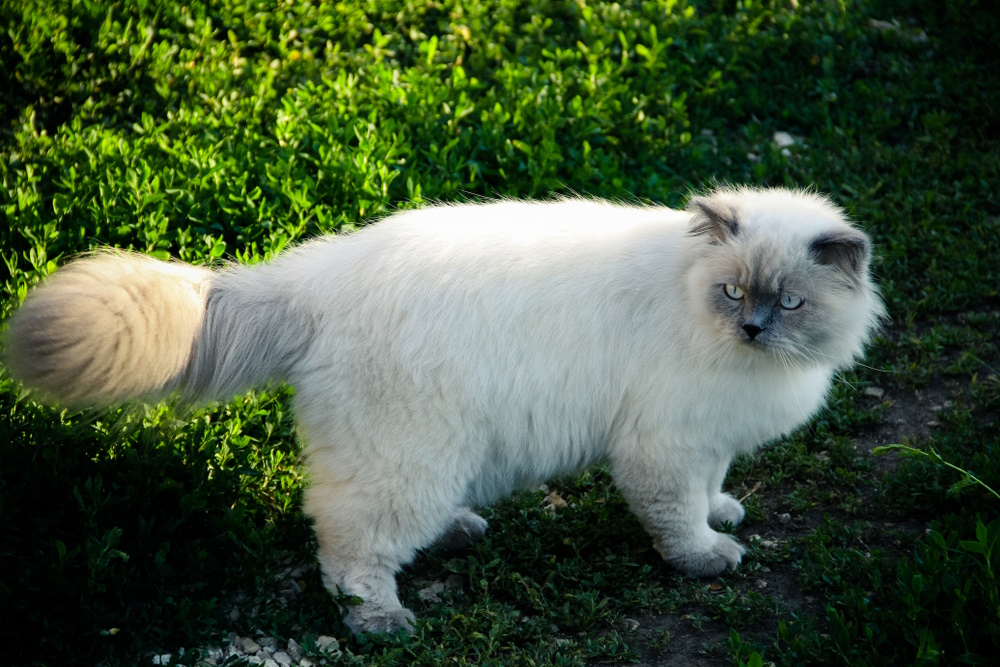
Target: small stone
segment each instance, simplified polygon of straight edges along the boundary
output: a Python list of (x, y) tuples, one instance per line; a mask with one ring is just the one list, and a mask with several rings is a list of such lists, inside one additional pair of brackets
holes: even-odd
[(928, 37), (922, 29), (918, 29), (909, 31), (904, 31), (898, 24), (883, 20), (873, 19), (868, 22), (870, 27), (882, 33), (894, 33), (901, 39), (908, 42), (921, 44), (929, 41)]
[(436, 603), (441, 601), (440, 595), (445, 589), (445, 584), (442, 582), (437, 582), (417, 592), (420, 600), (431, 603)]
[(315, 667), (315, 663), (311, 659), (307, 658), (302, 658), (299, 662), (299, 667)]
[(931, 420), (925, 423), (928, 428), (936, 428), (940, 426), (939, 422), (935, 420)]
[(237, 621), (240, 616), (240, 612), (237, 607), (233, 607), (229, 613), (229, 617), (231, 621)]
[(326, 636), (321, 636), (316, 639), (316, 646), (319, 651), (326, 653), (335, 654), (339, 655), (340, 651), (338, 642), (334, 637)]
[(779, 148), (785, 148), (793, 145), (796, 143), (794, 138), (786, 132), (778, 131), (773, 134), (772, 139), (773, 143)]
[(279, 665), (282, 667), (289, 667), (294, 664), (294, 661), (290, 654), (283, 651), (277, 651), (272, 655), (272, 659)]
[(881, 400), (885, 394), (885, 390), (879, 387), (866, 387), (862, 393), (864, 396), (873, 398), (877, 400)]
[(268, 658), (263, 661), (263, 667), (279, 667), (278, 663), (274, 660), (272, 658)]
[(768, 582), (762, 579), (758, 579), (755, 583), (756, 588), (763, 590), (763, 589), (767, 588), (768, 584)]
[(292, 658), (296, 662), (300, 662), (303, 656), (302, 650), (300, 645), (293, 638), (289, 638), (287, 645), (287, 652)]
[(639, 629), (640, 625), (639, 621), (632, 619), (625, 619), (625, 624), (628, 631), (633, 632)]
[(263, 665), (264, 659), (258, 656), (254, 655), (250, 655), (245, 658), (248, 664), (253, 665)]
[(155, 665), (168, 665), (172, 658), (172, 654), (167, 653), (152, 657), (152, 663)]
[(275, 638), (269, 637), (261, 637), (257, 639), (257, 643), (264, 649), (270, 649), (272, 652), (277, 649), (277, 642)]
[(261, 650), (261, 646), (251, 638), (246, 638), (243, 640), (242, 647), (244, 652), (249, 655), (255, 655)]
[(779, 522), (784, 523), (788, 523), (791, 519), (791, 517), (789, 513), (783, 513), (778, 515), (778, 518)]

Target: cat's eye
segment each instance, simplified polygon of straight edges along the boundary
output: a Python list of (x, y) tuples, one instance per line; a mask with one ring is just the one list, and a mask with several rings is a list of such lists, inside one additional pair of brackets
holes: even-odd
[(786, 294), (781, 297), (779, 304), (782, 308), (788, 310), (794, 310), (800, 307), (803, 303), (803, 299), (799, 296), (792, 294)]
[(730, 284), (725, 284), (724, 289), (726, 296), (734, 300), (739, 300), (743, 298), (744, 294), (743, 290), (738, 286)]

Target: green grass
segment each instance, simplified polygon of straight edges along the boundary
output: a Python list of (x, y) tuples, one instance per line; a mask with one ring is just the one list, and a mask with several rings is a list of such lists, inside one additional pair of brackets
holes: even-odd
[[(1000, 43), (1000, 19), (989, 3), (920, 0), (812, 2), (355, 1), (338, 3), (221, 1), (217, 3), (14, 1), (0, 6), (0, 177), (2, 318), (9, 317), (29, 288), (78, 252), (108, 244), (205, 264), (230, 256), (253, 262), (311, 235), (342, 230), (400, 207), (497, 195), (536, 196), (572, 192), (681, 205), (689, 191), (719, 181), (816, 187), (834, 196), (878, 243), (877, 273), (893, 319), (865, 363), (838, 383), (828, 409), (790, 438), (735, 466), (727, 483), (749, 506), (748, 524), (737, 533), (751, 548), (741, 570), (712, 581), (686, 581), (664, 566), (601, 468), (550, 484), (570, 505), (547, 512), (540, 492), (521, 494), (484, 512), (492, 524), (487, 540), (458, 555), (425, 554), (400, 577), (402, 595), (423, 619), (410, 638), (349, 637), (313, 566), (297, 575), (301, 591), (287, 607), (272, 603), (289, 564), (313, 564), (314, 543), (299, 504), (304, 475), (282, 390), (193, 413), (137, 407), (109, 414), (73, 414), (37, 405), (0, 377), (0, 640), (6, 664), (149, 664), (149, 655), (188, 647), (183, 663), (230, 632), (311, 639), (334, 634), (353, 664), (573, 665), (695, 655), (721, 664), (986, 664), (1000, 643), (1000, 501), (935, 458), (871, 457), (870, 447), (898, 442), (930, 451), (994, 489), (1000, 488), (1000, 260)], [(453, 574), (460, 582), (433, 604), (418, 600), (418, 590)], [(786, 155), (770, 140), (776, 130), (798, 140)], [(874, 385), (887, 391), (881, 401), (861, 394)]]

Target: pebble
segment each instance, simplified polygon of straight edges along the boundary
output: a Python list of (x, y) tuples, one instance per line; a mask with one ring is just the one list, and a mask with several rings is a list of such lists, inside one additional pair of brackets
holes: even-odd
[(303, 654), (300, 646), (294, 638), (289, 638), (287, 645), (287, 654), (296, 662), (300, 662), (303, 657)]
[[(289, 637), (284, 648), (280, 647), (278, 639), (268, 636), (262, 636), (255, 638), (243, 637), (231, 632), (226, 639), (226, 645), (200, 649), (201, 659), (197, 664), (202, 667), (213, 667), (235, 661), (255, 667), (317, 667), (317, 661), (321, 664), (325, 663), (325, 658), (337, 658), (342, 654), (337, 639), (330, 636), (320, 636), (315, 641), (317, 652), (323, 655), (324, 660), (319, 661), (307, 657), (299, 642)], [(153, 664), (166, 666), (171, 662), (171, 653), (153, 657)], [(183, 649), (177, 652), (183, 656)]]
[(885, 390), (879, 387), (866, 387), (862, 393), (864, 396), (873, 398), (879, 400), (883, 398), (885, 394)]
[(336, 655), (340, 655), (339, 643), (334, 637), (326, 636), (319, 636), (316, 640), (316, 648), (322, 652)]
[(437, 582), (428, 587), (425, 588), (418, 591), (418, 596), (421, 601), (432, 603), (436, 603), (441, 601), (440, 594), (444, 592), (445, 588), (445, 584), (442, 582)]
[(783, 513), (778, 515), (778, 518), (779, 522), (784, 523), (788, 523), (791, 519), (791, 517), (789, 513)]
[(789, 133), (781, 131), (773, 133), (772, 139), (773, 143), (779, 148), (785, 148), (793, 145), (796, 143), (794, 138)]

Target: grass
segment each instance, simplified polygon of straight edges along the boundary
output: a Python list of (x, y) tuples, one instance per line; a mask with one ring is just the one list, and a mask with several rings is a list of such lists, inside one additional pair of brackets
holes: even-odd
[[(746, 500), (749, 521), (737, 534), (751, 547), (741, 570), (711, 581), (686, 581), (664, 566), (601, 467), (549, 484), (568, 504), (546, 510), (543, 492), (526, 492), (485, 511), (492, 524), (487, 539), (461, 555), (425, 554), (400, 577), (402, 595), (423, 619), (410, 638), (349, 637), (313, 566), (315, 548), (299, 503), (304, 478), (283, 390), (249, 395), (196, 413), (136, 405), (107, 415), (75, 414), (37, 405), (0, 377), (0, 639), (7, 664), (143, 664), (164, 651), (186, 665), (228, 632), (293, 637), (307, 646), (322, 634), (340, 638), (344, 661), (359, 665), (428, 664), (570, 665), (700, 659), (712, 664), (988, 664), (1000, 642), (1000, 503), (988, 490), (999, 488), (1000, 337), (1000, 112), (1000, 21), (988, 3), (926, 0), (786, 2), (357, 1), (337, 3), (220, 1), (187, 3), (14, 0), (0, 6), (0, 68), (5, 78), (0, 106), (0, 298), (5, 319), (33, 285), (77, 253), (106, 244), (207, 265), (228, 256), (256, 262), (307, 236), (348, 229), (400, 207), (497, 195), (536, 196), (570, 192), (682, 205), (688, 191), (719, 181), (818, 187), (846, 207), (877, 240), (877, 272), (893, 319), (863, 365), (837, 383), (828, 408), (799, 433), (734, 466), (727, 485)], [(934, 454), (872, 457), (874, 446), (896, 444)], [(433, 603), (418, 599), (419, 590), (445, 579), (452, 582)], [(797, 139), (786, 152), (771, 140), (778, 130)]]

